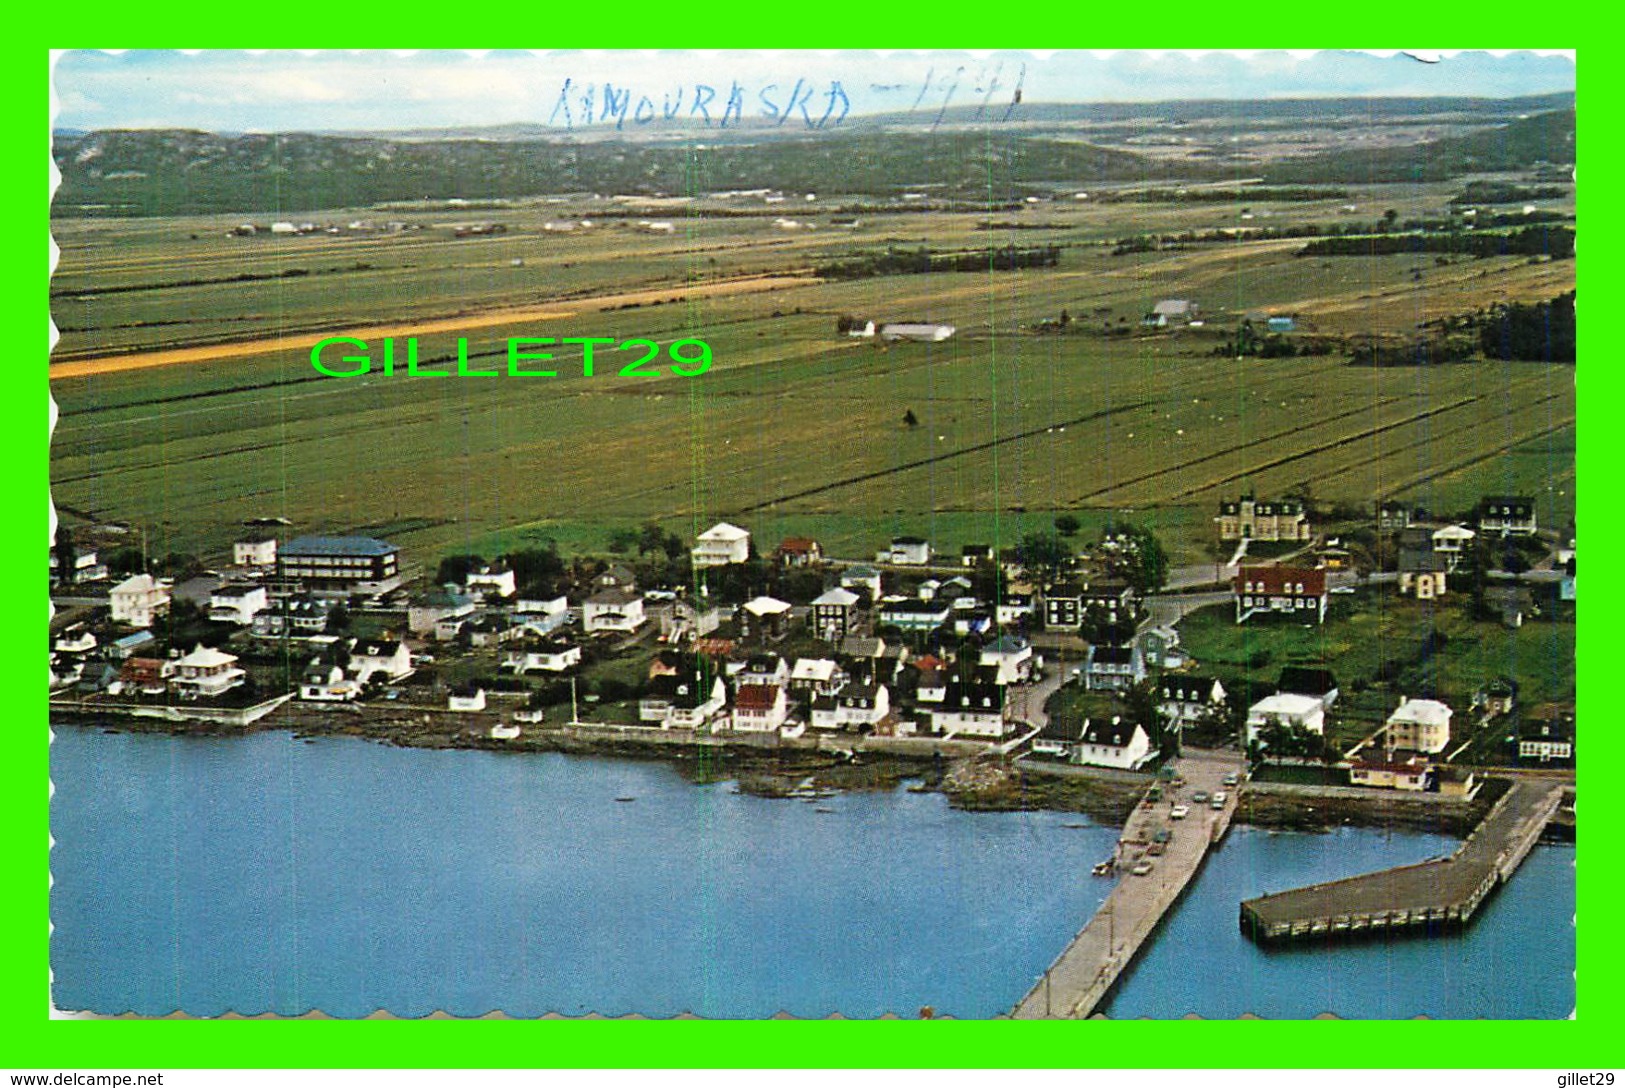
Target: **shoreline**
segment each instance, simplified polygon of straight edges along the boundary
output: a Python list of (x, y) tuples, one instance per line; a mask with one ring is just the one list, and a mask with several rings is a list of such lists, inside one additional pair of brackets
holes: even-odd
[[(379, 713), (379, 709), (313, 710), (288, 704), (248, 726), (176, 721), (80, 708), (50, 708), (51, 726), (179, 736), (232, 737), (267, 731), (285, 731), (296, 739), (344, 736), (400, 747), (518, 753), (545, 753), (665, 762), (695, 785), (732, 779), (744, 793), (767, 798), (803, 797), (810, 792), (909, 788), (917, 792), (943, 792), (952, 807), (966, 811), (1049, 811), (1082, 813), (1101, 825), (1123, 827), (1154, 777), (1069, 766), (1063, 768), (995, 755), (985, 744), (924, 738), (816, 737), (788, 740), (766, 735), (679, 734), (666, 730), (605, 725), (559, 726), (531, 729), (511, 741), (486, 737), (486, 721), (416, 709)], [(1376, 794), (1360, 797), (1244, 785), (1235, 821), (1265, 830), (1325, 833), (1344, 826), (1423, 831), (1465, 838), (1505, 789), (1505, 779), (1491, 778), (1472, 802)]]

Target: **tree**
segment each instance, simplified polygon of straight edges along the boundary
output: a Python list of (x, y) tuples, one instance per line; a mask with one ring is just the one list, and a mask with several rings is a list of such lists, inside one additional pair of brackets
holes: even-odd
[(1023, 566), (1039, 576), (1039, 580), (1046, 583), (1053, 580), (1056, 575), (1072, 561), (1072, 551), (1054, 532), (1036, 532), (1025, 535), (1018, 546), (1018, 559)]
[(57, 560), (57, 578), (62, 581), (72, 581), (77, 551), (74, 544), (71, 531), (68, 526), (59, 524), (53, 547), (53, 554)]
[(352, 617), (348, 608), (342, 604), (338, 604), (331, 609), (327, 616), (324, 630), (326, 634), (339, 635), (346, 633), (352, 625)]
[(484, 558), (473, 554), (460, 554), (443, 557), (438, 567), (436, 577), (436, 584), (465, 584), (468, 573), (486, 564)]
[(516, 585), (523, 590), (527, 587), (539, 587), (550, 583), (564, 574), (565, 566), (553, 542), (549, 541), (544, 547), (528, 548), (510, 553), (503, 557), (504, 561), (515, 573)]
[(127, 575), (142, 572), (144, 563), (143, 557), (140, 547), (128, 545), (115, 550), (107, 556), (106, 562), (110, 573), (114, 575)]
[(608, 542), (608, 550), (615, 554), (623, 554), (632, 550), (637, 547), (639, 540), (639, 534), (637, 530), (625, 528), (610, 531)]
[(1107, 526), (1102, 541), (1102, 549), (1111, 555), (1110, 563), (1115, 571), (1141, 595), (1157, 591), (1167, 582), (1168, 558), (1166, 552), (1154, 534), (1148, 529), (1127, 523), (1115, 523)]
[(1178, 728), (1172, 728), (1168, 717), (1162, 710), (1158, 699), (1155, 682), (1149, 679), (1136, 684), (1124, 694), (1123, 700), (1128, 720), (1139, 724), (1145, 728), (1152, 745), (1164, 757), (1172, 758), (1179, 754), (1180, 734)]
[(1059, 323), (1062, 328), (1069, 326), (1071, 322), (1071, 317), (1068, 311), (1064, 307), (1060, 314)]
[(911, 409), (907, 409), (903, 418), (903, 421), (907, 427), (914, 428), (918, 426), (919, 422), (915, 414)]
[(1081, 527), (1080, 519), (1070, 514), (1062, 514), (1054, 519), (1055, 529), (1063, 536), (1071, 536), (1077, 533)]
[(637, 551), (640, 556), (650, 552), (660, 552), (664, 550), (665, 534), (657, 522), (649, 521), (640, 528), (638, 536)]

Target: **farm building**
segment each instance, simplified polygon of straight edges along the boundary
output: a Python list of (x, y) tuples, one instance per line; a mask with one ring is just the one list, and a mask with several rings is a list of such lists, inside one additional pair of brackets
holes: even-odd
[(911, 323), (890, 323), (879, 326), (879, 335), (881, 339), (889, 341), (906, 340), (920, 342), (939, 342), (947, 339), (955, 333), (956, 327), (949, 324)]

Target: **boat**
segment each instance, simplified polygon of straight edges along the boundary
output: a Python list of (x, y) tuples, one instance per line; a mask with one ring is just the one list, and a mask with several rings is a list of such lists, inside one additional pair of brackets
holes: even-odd
[(637, 799), (632, 796), (619, 796), (613, 799), (620, 803), (626, 803), (633, 802)]
[(831, 814), (835, 812), (833, 809), (825, 807), (818, 807), (814, 809), (815, 813), (824, 814)]
[(1066, 829), (1084, 829), (1091, 826), (1085, 823), (1070, 822), (1068, 823), (1063, 823), (1061, 826)]
[(1091, 870), (1093, 876), (1110, 876), (1114, 868), (1114, 863), (1109, 860), (1097, 863)]

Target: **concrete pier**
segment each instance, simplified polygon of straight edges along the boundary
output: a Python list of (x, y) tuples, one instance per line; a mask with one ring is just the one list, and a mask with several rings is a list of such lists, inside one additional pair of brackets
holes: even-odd
[[(1176, 770), (1187, 781), (1176, 790), (1164, 784), (1162, 801), (1141, 805), (1131, 817), (1117, 846), (1115, 883), (1102, 906), (1013, 1010), (1013, 1018), (1086, 1018), (1092, 1014), (1196, 873), (1210, 848), (1223, 837), (1236, 811), (1237, 787), (1222, 785), (1225, 776), (1245, 769), (1239, 757), (1216, 753), (1193, 753), (1178, 760)], [(1211, 794), (1222, 789), (1230, 794), (1221, 811), (1189, 800), (1197, 790)], [(1147, 853), (1159, 828), (1173, 833), (1159, 857)], [(1182, 820), (1171, 820), (1169, 813), (1175, 804), (1186, 804), (1190, 813)], [(1134, 876), (1133, 867), (1142, 861), (1151, 863), (1151, 872)]]
[(1557, 810), (1567, 789), (1563, 782), (1522, 778), (1514, 782), (1470, 837), (1449, 857), (1246, 900), (1240, 906), (1240, 923), (1245, 933), (1261, 943), (1309, 939), (1330, 939), (1379, 933), (1440, 932), (1466, 925), (1495, 887), (1511, 878)]

